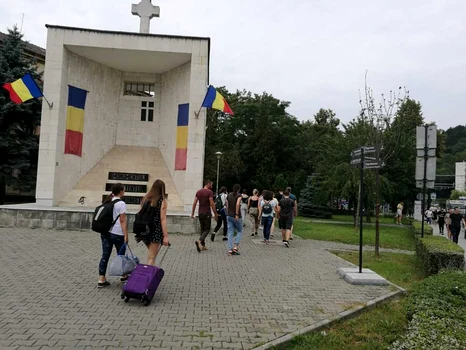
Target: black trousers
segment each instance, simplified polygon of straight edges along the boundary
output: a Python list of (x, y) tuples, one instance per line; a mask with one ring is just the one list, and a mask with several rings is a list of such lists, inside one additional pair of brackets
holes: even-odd
[(201, 230), (201, 235), (199, 239), (199, 240), (204, 247), (205, 244), (205, 240), (206, 238), (209, 234), (211, 229), (212, 215), (210, 214), (199, 214), (199, 219)]
[(219, 217), (215, 228), (214, 231), (216, 233), (219, 231), (223, 222), (223, 236), (226, 237), (227, 235), (228, 230), (227, 221), (227, 217), (224, 209), (222, 209), (219, 214)]

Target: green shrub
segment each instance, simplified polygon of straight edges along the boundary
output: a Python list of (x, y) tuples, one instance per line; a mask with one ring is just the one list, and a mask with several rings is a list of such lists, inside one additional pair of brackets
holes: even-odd
[[(415, 235), (421, 235), (422, 227), (422, 223), (418, 221), (412, 221), (411, 226), (412, 224), (412, 229)], [(433, 235), (433, 230), (426, 222), (424, 225), (424, 235)]]
[(330, 207), (310, 204), (308, 203), (300, 203), (299, 206), (299, 215), (304, 217), (319, 218), (331, 219), (332, 217), (332, 210)]
[(465, 264), (463, 248), (443, 237), (437, 236), (425, 236), (423, 239), (418, 236), (416, 238), (416, 252), (423, 262), (426, 274), (430, 275), (438, 273), (441, 269), (464, 269)]
[(406, 334), (398, 341), (393, 344), (391, 350), (426, 349), (466, 349), (466, 273), (458, 271), (448, 271), (428, 278), (418, 284), (411, 290), (407, 305), (407, 314), (409, 322)]

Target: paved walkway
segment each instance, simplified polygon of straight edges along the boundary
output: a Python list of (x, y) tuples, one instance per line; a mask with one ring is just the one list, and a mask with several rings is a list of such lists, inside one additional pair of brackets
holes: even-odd
[[(193, 236), (171, 236), (172, 247), (163, 263), (166, 276), (151, 305), (147, 308), (133, 300), (125, 304), (120, 298), (120, 284), (117, 279), (111, 278), (112, 285), (105, 289), (97, 289), (97, 268), (101, 247), (98, 235), (92, 232), (76, 232), (16, 229), (0, 229), (1, 248), (0, 267), (2, 278), (0, 285), (0, 349), (54, 349), (82, 347), (92, 349), (130, 348), (165, 349), (249, 349), (305, 327), (389, 293), (392, 287), (353, 286), (338, 277), (337, 268), (350, 265), (326, 251), (316, 242), (296, 239), (288, 250), (279, 244), (265, 245), (245, 235), (240, 256), (227, 256), (224, 241), (209, 244), (209, 252), (196, 253)], [(146, 257), (145, 247), (134, 245), (133, 249), (139, 257)]]

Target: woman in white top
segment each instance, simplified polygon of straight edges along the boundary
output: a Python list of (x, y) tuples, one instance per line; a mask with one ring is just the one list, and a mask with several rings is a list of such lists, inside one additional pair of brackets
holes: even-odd
[[(102, 257), (99, 264), (99, 275), (98, 288), (108, 287), (110, 284), (106, 279), (106, 272), (113, 246), (118, 254), (121, 250), (121, 254), (125, 254), (125, 248), (121, 249), (123, 245), (128, 243), (127, 219), (126, 216), (126, 204), (122, 199), (125, 193), (125, 187), (119, 183), (113, 186), (111, 195), (107, 197), (104, 203), (109, 202), (115, 202), (113, 205), (113, 219), (115, 223), (111, 228), (109, 234), (101, 234), (102, 248)], [(122, 276), (121, 280), (123, 281), (127, 280), (127, 276)]]
[[(273, 233), (274, 235), (275, 224), (277, 216), (277, 214), (275, 210), (273, 214), (273, 218), (272, 225), (270, 231), (270, 239), (272, 239), (274, 238)], [(277, 208), (278, 204), (278, 201), (276, 197), (275, 199), (275, 195), (273, 192), (273, 197), (272, 201), (274, 202), (274, 208)]]

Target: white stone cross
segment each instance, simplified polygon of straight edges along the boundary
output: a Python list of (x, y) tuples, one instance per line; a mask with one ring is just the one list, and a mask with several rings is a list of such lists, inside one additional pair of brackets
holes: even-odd
[(132, 14), (140, 17), (140, 33), (149, 33), (150, 29), (150, 20), (155, 17), (160, 17), (160, 7), (152, 5), (151, 0), (141, 0), (140, 4), (132, 4)]

